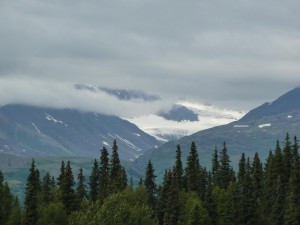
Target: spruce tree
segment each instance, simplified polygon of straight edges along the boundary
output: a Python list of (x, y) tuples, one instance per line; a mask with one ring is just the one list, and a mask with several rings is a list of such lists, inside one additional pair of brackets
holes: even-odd
[(104, 146), (103, 149), (101, 151), (100, 161), (99, 170), (99, 200), (101, 204), (102, 204), (104, 200), (108, 197), (109, 193), (109, 185), (110, 181), (109, 176), (110, 176), (109, 165), (108, 151), (107, 150)]
[(75, 181), (74, 183), (74, 178), (72, 170), (70, 163), (70, 161), (68, 161), (65, 170), (64, 174), (64, 178), (62, 182), (61, 195), (61, 199), (64, 206), (66, 210), (67, 214), (69, 214), (77, 209), (75, 192), (74, 189)]
[(90, 182), (89, 183), (90, 188), (89, 193), (89, 197), (92, 202), (94, 202), (98, 199), (99, 193), (99, 168), (97, 160), (95, 158), (94, 162), (90, 177), (89, 178)]
[(126, 186), (125, 184), (124, 186), (125, 176), (127, 182), (127, 176), (125, 171), (122, 167), (120, 161), (118, 153), (118, 147), (116, 141), (117, 140), (114, 140), (112, 150), (112, 156), (110, 162), (111, 166), (110, 173), (110, 192), (112, 193), (116, 193), (122, 191)]
[(299, 157), (300, 156), (296, 155), (292, 163), (292, 168), (293, 168), (290, 179), (289, 184), (286, 200), (285, 213), (284, 217), (285, 221), (284, 225), (300, 225), (300, 162)]
[(258, 153), (256, 151), (252, 165), (251, 177), (252, 181), (253, 189), (253, 196), (255, 200), (257, 200), (261, 198), (263, 193), (263, 171), (262, 164), (259, 157)]
[(43, 176), (42, 189), (42, 199), (43, 204), (47, 205), (53, 200), (52, 187), (53, 189), (51, 182), (51, 180), (49, 172), (48, 171), (44, 177)]
[(218, 153), (217, 147), (215, 145), (215, 147), (212, 159), (212, 171), (211, 169), (212, 182), (214, 186), (219, 186), (220, 184), (219, 173), (220, 173), (219, 169), (220, 171), (220, 165)]
[(146, 168), (146, 175), (144, 180), (144, 184), (147, 195), (148, 203), (151, 208), (154, 209), (156, 205), (156, 201), (157, 187), (155, 181), (156, 175), (155, 177), (154, 171), (155, 171), (152, 164), (150, 160), (149, 161)]
[(276, 183), (277, 177), (275, 176), (274, 167), (274, 156), (272, 152), (273, 151), (269, 151), (269, 154), (266, 160), (264, 171), (263, 192), (262, 199), (263, 197), (263, 213), (267, 219), (268, 218), (269, 218), (271, 214), (272, 209), (271, 211), (273, 205), (275, 201), (275, 195)]
[(86, 198), (85, 182), (85, 178), (83, 174), (83, 170), (81, 167), (79, 170), (79, 173), (77, 177), (78, 182), (76, 190), (76, 196), (80, 203), (81, 202)]
[(24, 225), (36, 225), (38, 218), (38, 210), (37, 212), (38, 202), (37, 196), (40, 189), (40, 183), (39, 172), (36, 168), (34, 159), (32, 159), (31, 167), (29, 171), (29, 174), (27, 178), (26, 191), (25, 196), (25, 200), (24, 204), (25, 208), (24, 221), (23, 220)]
[(181, 148), (179, 144), (177, 146), (176, 154), (175, 169), (176, 179), (178, 183), (179, 188), (182, 189), (184, 188), (184, 184), (183, 167), (181, 157)]
[(220, 171), (219, 175), (220, 183), (220, 187), (226, 190), (230, 182), (234, 181), (235, 178), (233, 170), (231, 166), (230, 165), (230, 159), (228, 154), (227, 151), (226, 143), (224, 141), (223, 146), (220, 156)]
[(62, 183), (64, 178), (65, 170), (65, 163), (62, 159), (60, 170), (60, 174), (58, 178), (57, 179), (57, 185), (61, 188)]
[(191, 147), (190, 153), (187, 159), (187, 165), (185, 170), (186, 178), (187, 191), (192, 191), (196, 192), (199, 196), (202, 191), (200, 181), (201, 183), (201, 176), (200, 178), (201, 173), (201, 169), (199, 161), (199, 159), (195, 142), (192, 142)]
[(13, 197), (6, 181), (4, 184), (4, 177), (2, 172), (0, 169), (0, 225), (6, 225), (6, 223), (11, 213), (11, 212), (13, 205)]
[(289, 133), (287, 133), (285, 139), (285, 141), (282, 156), (283, 154), (283, 165), (284, 169), (283, 174), (284, 172), (284, 177), (282, 177), (283, 181), (283, 182), (285, 185), (285, 189), (287, 188), (286, 185), (287, 186), (291, 172), (292, 168), (292, 148), (290, 140)]

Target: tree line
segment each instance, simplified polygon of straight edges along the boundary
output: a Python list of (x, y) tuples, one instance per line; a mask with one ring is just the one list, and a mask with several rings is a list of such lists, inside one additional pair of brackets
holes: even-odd
[(110, 159), (107, 149), (103, 146), (99, 160), (95, 160), (87, 183), (81, 168), (78, 173), (76, 185), (70, 162), (61, 162), (60, 175), (56, 179), (48, 173), (40, 181), (40, 175), (33, 159), (26, 184), (24, 207), (21, 208), (19, 201), (10, 192), (8, 185), (4, 181), (2, 172), (0, 172), (0, 225), (66, 225), (112, 225), (116, 224), (133, 225), (263, 225), (295, 225), (300, 224), (300, 162), (298, 150), (299, 148), (297, 136), (292, 141), (287, 133), (283, 145), (277, 140), (274, 151), (270, 151), (264, 165), (256, 152), (252, 160), (243, 153), (239, 161), (237, 173), (233, 169), (225, 142), (220, 152), (216, 147), (212, 155), (210, 171), (201, 166), (196, 146), (193, 141), (184, 167), (182, 161), (180, 145), (177, 145), (174, 164), (172, 169), (166, 170), (164, 176), (162, 184), (157, 184), (154, 166), (150, 160), (147, 165), (144, 178), (140, 180), (137, 186), (132, 185), (132, 178), (128, 183), (126, 172), (119, 159), (117, 142), (113, 141), (112, 154)]

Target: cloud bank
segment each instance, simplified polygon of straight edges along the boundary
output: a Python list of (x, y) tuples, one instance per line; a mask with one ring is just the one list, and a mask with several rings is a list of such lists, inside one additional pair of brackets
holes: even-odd
[[(28, 0), (13, 1), (9, 0), (1, 0), (0, 5), (0, 81), (3, 88), (10, 86), (12, 90), (1, 90), (1, 103), (22, 102), (35, 105), (44, 105), (64, 107), (96, 107), (94, 102), (105, 101), (109, 96), (95, 96), (85, 93), (85, 97), (81, 98), (70, 88), (76, 83), (87, 83), (99, 86), (117, 88), (139, 89), (171, 98), (183, 98), (216, 104), (222, 106), (248, 110), (266, 101), (270, 101), (292, 88), (300, 85), (300, 38), (299, 1), (259, 0), (248, 1), (242, 0), (214, 1), (198, 0), (184, 1), (132, 0), (102, 1), (56, 0), (50, 1)], [(113, 106), (106, 105), (110, 110), (102, 108), (103, 112), (113, 111)], [(143, 111), (146, 106), (137, 106), (137, 111)], [(27, 97), (22, 93), (31, 93)], [(111, 103), (121, 104), (112, 100)]]

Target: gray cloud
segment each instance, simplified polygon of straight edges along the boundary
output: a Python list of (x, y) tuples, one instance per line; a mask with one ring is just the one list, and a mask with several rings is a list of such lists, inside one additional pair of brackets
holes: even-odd
[[(246, 0), (182, 1), (134, 0), (102, 1), (56, 0), (52, 1), (22, 0), (18, 1), (2, 0), (0, 4), (0, 67), (1, 87), (11, 87), (12, 90), (1, 91), (0, 103), (19, 102), (31, 103), (35, 105), (44, 104), (49, 99), (53, 102), (60, 102), (55, 106), (79, 107), (78, 98), (85, 102), (87, 97), (92, 99), (82, 105), (93, 110), (94, 100), (106, 102), (107, 96), (99, 99), (86, 95), (81, 99), (70, 87), (76, 83), (87, 83), (106, 87), (140, 89), (170, 98), (182, 97), (245, 110), (250, 109), (266, 101), (270, 101), (292, 88), (300, 84), (300, 38), (299, 1), (259, 0), (250, 1)], [(40, 88), (32, 88), (32, 82), (43, 87), (43, 95), (39, 94)], [(32, 96), (25, 100), (23, 93), (26, 89)], [(157, 110), (158, 106), (149, 106), (149, 108)], [(57, 94), (53, 95), (54, 90)]]

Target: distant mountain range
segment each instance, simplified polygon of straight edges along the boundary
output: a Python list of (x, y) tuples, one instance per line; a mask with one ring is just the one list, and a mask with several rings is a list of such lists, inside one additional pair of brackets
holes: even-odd
[(284, 141), (286, 133), (289, 132), (291, 139), (296, 135), (300, 140), (300, 88), (296, 88), (270, 103), (266, 103), (252, 110), (239, 120), (225, 125), (215, 127), (198, 132), (175, 141), (168, 142), (159, 148), (147, 151), (147, 153), (135, 161), (137, 166), (144, 167), (145, 163), (151, 159), (157, 169), (157, 172), (161, 177), (165, 169), (170, 168), (173, 164), (175, 155), (176, 145), (180, 144), (183, 151), (183, 160), (185, 160), (190, 150), (190, 146), (192, 141), (196, 142), (202, 165), (209, 167), (211, 162), (211, 156), (216, 145), (220, 151), (225, 140), (231, 159), (233, 165), (237, 166), (239, 160), (242, 152), (252, 157), (256, 151), (260, 154), (261, 159), (265, 159), (270, 149), (274, 149), (276, 140)]
[(100, 149), (105, 145), (110, 152), (113, 140), (116, 139), (119, 147), (122, 151), (120, 151), (120, 158), (128, 161), (132, 161), (139, 157), (148, 149), (157, 147), (162, 144), (153, 137), (139, 129), (137, 126), (127, 121), (115, 116), (109, 116), (96, 113), (88, 113), (75, 110), (65, 109), (57, 109), (43, 108), (20, 105), (7, 105), (0, 108), (0, 153), (13, 155), (23, 157), (68, 156), (87, 157), (98, 157)]

